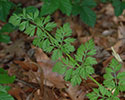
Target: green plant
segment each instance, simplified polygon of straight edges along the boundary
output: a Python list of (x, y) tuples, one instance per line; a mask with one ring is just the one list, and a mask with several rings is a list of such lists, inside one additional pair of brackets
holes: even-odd
[(0, 20), (6, 22), (6, 20), (10, 12), (10, 10), (13, 6), (14, 4), (8, 0), (0, 0)]
[(6, 34), (4, 33), (8, 33), (12, 32), (17, 29), (17, 28), (12, 25), (13, 24), (8, 23), (4, 25), (0, 30), (0, 42), (2, 42), (6, 43), (10, 42), (10, 37)]
[(8, 90), (11, 88), (9, 86), (1, 85), (4, 84), (9, 84), (14, 82), (15, 78), (15, 76), (10, 76), (6, 73), (8, 72), (4, 70), (5, 69), (0, 68), (0, 100), (14, 100), (14, 98), (10, 95), (8, 94)]
[(70, 15), (72, 10), (72, 5), (70, 0), (43, 0), (44, 4), (42, 7), (41, 14), (42, 15), (52, 14), (54, 12), (58, 9), (60, 10), (65, 14)]
[(12, 9), (15, 13), (19, 13), (21, 9), (20, 5), (22, 4), (20, 4), (16, 5), (12, 2), (9, 0), (0, 0), (0, 20), (4, 22), (7, 22), (8, 21), (8, 17), (10, 13), (11, 15), (11, 11)]
[[(79, 48), (76, 50), (72, 44), (75, 40), (75, 39), (70, 37), (72, 32), (68, 23), (65, 24), (61, 27), (57, 28), (55, 34), (53, 33), (52, 32), (55, 27), (56, 29), (56, 25), (53, 21), (52, 23), (51, 20), (50, 16), (44, 17), (40, 17), (38, 9), (34, 7), (30, 6), (31, 7), (24, 8), (21, 14), (14, 14), (10, 17), (9, 22), (15, 26), (19, 28), (19, 30), (24, 31), (27, 35), (31, 36), (35, 36), (35, 39), (33, 40), (33, 44), (43, 49), (43, 51), (47, 52), (48, 53), (52, 52), (52, 60), (57, 61), (57, 62), (53, 68), (53, 71), (64, 75), (64, 79), (71, 82), (73, 86), (78, 85), (82, 82), (82, 79), (86, 79), (89, 78), (93, 80), (99, 87), (99, 89), (93, 89), (93, 92), (88, 94), (88, 97), (92, 100), (97, 100), (97, 98), (101, 96), (103, 100), (106, 98), (109, 98), (105, 100), (120, 100), (115, 96), (117, 96), (119, 92), (120, 91), (124, 91), (125, 85), (123, 79), (124, 81), (124, 72), (122, 73), (115, 74), (116, 72), (120, 70), (121, 66), (117, 61), (118, 60), (113, 59), (110, 65), (106, 70), (106, 74), (104, 76), (105, 80), (104, 82), (104, 86), (99, 83), (91, 76), (94, 72), (94, 68), (92, 66), (95, 64), (97, 64), (96, 59), (92, 56), (96, 54), (96, 49), (95, 49), (93, 40), (91, 39), (83, 45), (82, 43)], [(77, 52), (75, 53), (73, 57), (69, 55), (75, 51)], [(96, 98), (92, 98), (96, 95), (98, 95), (98, 97)], [(113, 83), (108, 83), (111, 81)], [(113, 93), (111, 92), (116, 91)]]
[(125, 8), (125, 1), (117, 0), (100, 0), (104, 3), (111, 2), (114, 8), (115, 15), (117, 16), (121, 15), (123, 11)]
[(117, 60), (113, 58), (109, 66), (109, 67), (106, 68), (106, 73), (104, 74), (104, 78), (105, 80), (103, 82), (104, 86), (99, 86), (99, 88), (97, 89), (93, 89), (93, 92), (92, 92), (87, 95), (90, 99), (91, 100), (96, 100), (100, 97), (101, 99), (99, 100), (121, 100), (117, 97), (119, 93), (119, 92), (124, 91), (125, 91), (125, 80), (124, 82), (125, 78), (125, 72), (119, 72), (119, 73), (117, 72), (121, 69), (122, 65), (118, 63), (118, 62)]
[[(88, 25), (93, 27), (95, 25), (96, 21), (96, 13), (91, 9), (94, 8), (97, 6), (96, 1), (98, 0), (43, 0), (44, 3), (42, 7), (41, 8), (41, 16), (51, 14), (55, 12), (55, 11), (59, 9), (61, 12), (69, 16), (70, 15), (72, 15), (70, 14), (77, 16), (75, 15), (80, 15), (80, 17), (84, 23)], [(101, 2), (105, 3), (109, 2), (112, 3), (113, 7), (114, 7), (115, 15), (118, 16), (122, 14), (122, 13), (125, 8), (125, 1), (117, 0), (101, 0)]]
[[(17, 6), (13, 3), (8, 0), (0, 0), (0, 20), (4, 22), (7, 22), (8, 15), (10, 14), (10, 10), (12, 9), (16, 9), (14, 11), (18, 13), (20, 8), (19, 8), (17, 4)], [(9, 33), (17, 29), (17, 28), (12, 25), (13, 24), (7, 23), (0, 29), (0, 42), (2, 42), (6, 43), (10, 42), (10, 36), (9, 38), (8, 34), (5, 34), (6, 32)]]
[[(0, 20), (4, 22), (6, 22), (6, 20), (9, 14), (11, 8), (13, 4), (13, 3), (7, 0), (1, 0), (0, 3)], [(10, 41), (10, 37), (7, 35), (3, 34), (3, 30), (1, 28), (0, 33), (0, 42), (8, 43)]]
[[(80, 15), (80, 17), (85, 24), (89, 24), (88, 25), (93, 27), (95, 25), (96, 21), (96, 13), (91, 9), (97, 6), (96, 2), (93, 0), (43, 0), (44, 3), (42, 7), (41, 6), (41, 10), (40, 15), (42, 16), (54, 13), (55, 11), (59, 9), (63, 13), (69, 16), (70, 15), (72, 15), (70, 14), (77, 16), (75, 15)], [(8, 15), (10, 14), (10, 10), (13, 9), (15, 13), (19, 13), (23, 10), (20, 8), (20, 4), (18, 5), (16, 5), (8, 0), (1, 0), (0, 3), (0, 20), (4, 22), (8, 21), (7, 20)], [(117, 16), (121, 15), (123, 11), (125, 8), (125, 1), (115, 0), (100, 0), (104, 3), (111, 2), (115, 10), (115, 15)], [(0, 42), (8, 43), (10, 41), (10, 37), (7, 35), (3, 33), (6, 32), (6, 31), (3, 32), (2, 33), (0, 29)], [(7, 29), (7, 30), (8, 33), (9, 29)], [(8, 23), (7, 25), (4, 26), (7, 27)], [(12, 29), (14, 29), (13, 26)]]

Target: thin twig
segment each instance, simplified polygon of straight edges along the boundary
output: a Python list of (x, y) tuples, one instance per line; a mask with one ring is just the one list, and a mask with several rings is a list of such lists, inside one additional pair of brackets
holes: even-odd
[(37, 86), (35, 86), (23, 80), (21, 80), (17, 78), (16, 77), (15, 81), (22, 83), (25, 85), (26, 85), (32, 88), (40, 88)]

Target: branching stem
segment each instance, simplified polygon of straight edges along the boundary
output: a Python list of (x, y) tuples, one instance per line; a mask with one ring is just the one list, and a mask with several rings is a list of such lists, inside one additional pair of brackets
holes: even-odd
[[(75, 63), (79, 68), (81, 66), (67, 53), (65, 53), (71, 61)], [(53, 41), (58, 41), (53, 37), (44, 29), (41, 30), (44, 31)], [(99, 86), (101, 86), (101, 84), (96, 81), (91, 75), (88, 75), (89, 78), (93, 81)], [(59, 43), (58, 45), (61, 47), (61, 45)], [(41, 28), (40, 27), (40, 29), (41, 29)], [(59, 42), (57, 42), (57, 43), (58, 43)]]
[[(32, 22), (32, 24), (37, 26), (38, 27), (44, 32), (46, 32), (44, 33), (50, 37), (48, 38), (52, 38), (50, 40), (52, 39), (54, 41), (58, 41), (56, 39), (49, 34), (49, 32), (48, 32), (43, 28), (39, 26)], [(82, 67), (76, 62), (77, 61), (73, 59), (68, 53), (64, 52), (73, 63), (75, 63), (78, 67)], [(93, 81), (99, 86), (101, 86), (101, 84), (96, 81), (91, 75), (88, 75), (89, 78)], [(61, 45), (57, 42), (59, 47), (61, 47)], [(51, 42), (52, 42), (53, 41), (51, 41)]]

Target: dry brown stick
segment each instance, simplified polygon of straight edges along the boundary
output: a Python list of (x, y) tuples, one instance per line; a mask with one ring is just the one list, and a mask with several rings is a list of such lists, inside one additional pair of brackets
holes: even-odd
[(32, 88), (40, 88), (37, 86), (35, 86), (30, 83), (23, 80), (21, 80), (17, 78), (16, 77), (15, 81), (22, 83), (27, 86), (28, 86)]
[[(39, 81), (36, 77), (36, 81), (39, 83), (40, 87), (40, 89), (41, 93), (40, 91), (42, 99), (44, 95), (44, 75), (43, 70), (40, 66), (40, 65), (34, 62), (29, 62), (35, 64), (38, 68), (40, 72), (40, 79)], [(34, 73), (33, 75), (35, 76)]]

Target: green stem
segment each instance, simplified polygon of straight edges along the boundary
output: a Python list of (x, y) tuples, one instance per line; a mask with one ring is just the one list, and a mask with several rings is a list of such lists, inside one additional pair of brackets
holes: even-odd
[[(53, 41), (57, 41), (57, 40), (53, 37), (44, 29), (39, 26), (38, 26), (41, 30), (45, 32)], [(79, 67), (81, 66), (75, 61), (77, 60), (74, 60), (67, 52), (66, 54), (72, 62), (73, 62)], [(92, 80), (99, 86), (101, 86), (101, 84), (96, 81), (92, 76), (88, 75), (88, 77)], [(61, 45), (59, 43), (58, 45), (61, 47)], [(58, 43), (59, 42), (57, 42), (57, 43)]]
[[(99, 86), (101, 86), (101, 84), (96, 81), (92, 76), (88, 75), (88, 77), (92, 80)], [(80, 67), (80, 66), (69, 54), (65, 54), (74, 62), (75, 62), (78, 67)]]
[(101, 84), (96, 81), (92, 76), (88, 75), (88, 77), (92, 80), (99, 86), (101, 86)]
[[(53, 41), (57, 41), (56, 42), (61, 49), (61, 46), (56, 39), (49, 34), (43, 27), (42, 30), (51, 38), (50, 41), (52, 38)], [(40, 27), (40, 29), (41, 29), (41, 28)], [(51, 42), (52, 42), (52, 41), (51, 40)]]
[(43, 32), (44, 31), (54, 42), (55, 40), (46, 30), (42, 28)]

